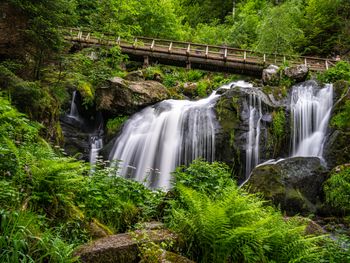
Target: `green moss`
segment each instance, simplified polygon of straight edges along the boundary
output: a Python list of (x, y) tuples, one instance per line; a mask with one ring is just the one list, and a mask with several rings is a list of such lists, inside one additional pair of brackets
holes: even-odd
[(285, 131), (285, 124), (286, 122), (285, 113), (283, 109), (281, 109), (276, 112), (275, 110), (273, 113), (273, 126), (272, 124), (273, 130), (273, 134), (277, 139), (281, 139), (284, 135)]
[(202, 80), (197, 83), (197, 86), (196, 91), (198, 96), (204, 98), (202, 97), (206, 97), (208, 94), (208, 90), (210, 83), (210, 82), (206, 80)]
[(112, 119), (109, 119), (106, 126), (107, 130), (107, 136), (109, 137), (113, 136), (119, 131), (121, 127), (128, 118), (128, 116), (119, 116)]

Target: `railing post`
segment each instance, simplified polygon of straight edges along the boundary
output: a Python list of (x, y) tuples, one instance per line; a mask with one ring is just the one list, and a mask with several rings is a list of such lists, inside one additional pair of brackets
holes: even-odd
[(88, 33), (86, 37), (86, 40), (89, 40), (90, 38), (90, 33)]
[(307, 66), (307, 58), (305, 58), (304, 61), (305, 66)]
[(286, 61), (286, 57), (284, 55), (283, 60), (284, 64)]
[(171, 53), (173, 42), (171, 42), (169, 46), (168, 52)]
[(326, 70), (328, 70), (329, 69), (328, 60), (325, 61)]
[(190, 44), (189, 42), (188, 47), (186, 53), (188, 56), (190, 53)]
[(120, 45), (120, 36), (118, 36), (116, 41), (117, 45)]
[(274, 63), (277, 64), (277, 60), (276, 53), (274, 55), (275, 60), (274, 58)]
[(265, 65), (266, 62), (266, 54), (263, 55), (263, 61)]
[(209, 48), (209, 46), (206, 46), (206, 49), (205, 54), (206, 58), (208, 58)]
[(224, 53), (224, 60), (227, 60), (227, 52), (228, 52), (227, 48), (225, 48)]
[(149, 56), (144, 56), (144, 60), (143, 67), (145, 68), (149, 66)]
[(137, 40), (137, 38), (134, 39), (133, 48), (136, 48)]
[(245, 50), (244, 53), (244, 63), (246, 60), (246, 55), (247, 55)]
[(150, 46), (151, 51), (153, 51), (155, 43), (155, 42), (154, 38), (152, 41), (151, 48)]
[(78, 35), (78, 39), (81, 40), (82, 36), (82, 31), (79, 30)]

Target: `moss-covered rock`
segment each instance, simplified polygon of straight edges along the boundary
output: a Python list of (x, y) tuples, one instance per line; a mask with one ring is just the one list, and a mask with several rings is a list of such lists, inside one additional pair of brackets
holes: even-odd
[(128, 114), (134, 113), (144, 107), (169, 98), (169, 94), (166, 88), (161, 83), (154, 81), (127, 81), (117, 77), (116, 77), (108, 81), (108, 85), (101, 87), (96, 90), (96, 99), (97, 109), (107, 112), (111, 115)]
[(253, 192), (258, 192), (262, 193), (264, 197), (272, 201), (277, 206), (281, 206), (281, 208), (289, 214), (304, 213), (302, 214), (315, 213), (317, 210), (317, 206), (321, 203), (323, 196), (322, 185), (326, 178), (327, 174), (327, 170), (322, 164), (320, 159), (316, 157), (293, 157), (276, 162), (264, 164), (259, 166), (254, 169), (248, 182), (249, 190)]

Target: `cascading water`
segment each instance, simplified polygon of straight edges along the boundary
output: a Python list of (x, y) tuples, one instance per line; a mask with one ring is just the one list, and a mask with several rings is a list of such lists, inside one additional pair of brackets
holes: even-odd
[(103, 141), (101, 137), (97, 136), (91, 136), (90, 141), (91, 141), (90, 158), (90, 164), (92, 165), (96, 164), (97, 158), (100, 150), (102, 149), (103, 145)]
[(313, 85), (307, 84), (302, 84), (294, 87), (292, 91), (291, 102), (292, 128), (292, 156), (313, 156), (322, 157), (324, 141), (333, 103), (333, 86), (329, 83), (322, 89), (315, 88)]
[(144, 182), (150, 187), (156, 187), (168, 189), (170, 187), (171, 173), (178, 165), (184, 164), (188, 164), (193, 160), (201, 157), (213, 162), (215, 153), (215, 130), (217, 125), (213, 107), (219, 95), (214, 92), (208, 98), (197, 101), (179, 100), (168, 100), (161, 102), (154, 106), (148, 107), (133, 116), (126, 123), (121, 134), (116, 141), (113, 149), (110, 155), (110, 160), (120, 160), (118, 173), (125, 177), (132, 178), (140, 182)]
[(259, 163), (259, 150), (260, 134), (260, 130), (262, 114), (261, 99), (254, 94), (250, 94), (248, 103), (249, 117), (249, 129), (246, 147), (246, 178), (248, 178), (252, 169)]
[(70, 112), (68, 115), (68, 117), (77, 121), (80, 122), (81, 120), (76, 103), (76, 93), (78, 92), (74, 91), (72, 95), (72, 99), (71, 103)]

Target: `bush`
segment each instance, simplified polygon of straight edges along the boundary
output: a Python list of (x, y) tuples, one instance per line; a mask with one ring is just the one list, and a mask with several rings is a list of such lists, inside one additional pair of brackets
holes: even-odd
[(350, 211), (350, 167), (345, 165), (338, 167), (339, 171), (333, 171), (330, 178), (325, 182), (324, 189), (326, 195), (326, 199), (329, 204), (335, 207), (344, 211)]
[(348, 62), (344, 61), (340, 61), (333, 67), (332, 67), (326, 71), (321, 74), (318, 75), (318, 79), (323, 82), (326, 83), (333, 83), (339, 80), (343, 80), (350, 81), (350, 65)]
[(235, 184), (231, 178), (230, 173), (226, 164), (217, 162), (209, 163), (202, 160), (194, 160), (191, 165), (187, 167), (183, 166), (178, 167), (173, 173), (173, 183), (176, 189), (181, 185), (192, 188), (198, 191), (203, 192), (207, 194), (215, 194), (219, 192), (227, 186)]
[(128, 118), (128, 116), (119, 116), (112, 119), (109, 119), (106, 125), (107, 131), (107, 136), (111, 137), (112, 136), (116, 135), (116, 134), (122, 126), (124, 123)]
[(345, 129), (350, 127), (350, 100), (346, 100), (345, 103), (337, 112), (332, 118), (331, 121), (331, 125), (339, 129)]

